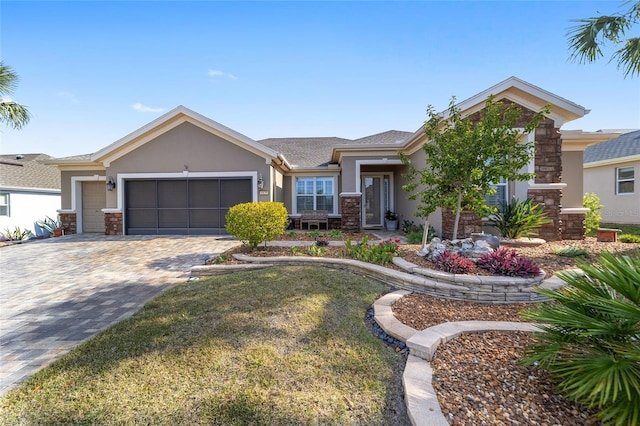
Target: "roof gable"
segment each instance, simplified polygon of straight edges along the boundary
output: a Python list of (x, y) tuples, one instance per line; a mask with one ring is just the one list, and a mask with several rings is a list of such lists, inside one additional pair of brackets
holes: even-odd
[(183, 123), (188, 122), (222, 138), (266, 159), (276, 160), (280, 157), (277, 152), (261, 144), (246, 136), (183, 106), (178, 106), (155, 120), (91, 155), (91, 161), (101, 163), (108, 167), (110, 163)]

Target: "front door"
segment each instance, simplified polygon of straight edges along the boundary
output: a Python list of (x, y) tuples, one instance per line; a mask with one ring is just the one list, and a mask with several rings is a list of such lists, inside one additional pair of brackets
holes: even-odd
[(102, 181), (87, 181), (82, 183), (82, 232), (91, 233), (95, 232), (104, 234), (105, 230), (104, 214), (102, 211), (106, 206), (106, 200), (105, 183)]
[(364, 227), (382, 227), (384, 215), (383, 208), (383, 197), (384, 193), (383, 188), (383, 184), (384, 180), (382, 176), (362, 176), (362, 197), (363, 207), (362, 212), (363, 216), (362, 219)]

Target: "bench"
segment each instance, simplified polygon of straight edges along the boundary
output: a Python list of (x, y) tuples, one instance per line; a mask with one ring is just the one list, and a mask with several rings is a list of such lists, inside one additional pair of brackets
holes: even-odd
[(623, 231), (619, 229), (603, 228), (599, 228), (597, 232), (597, 242), (617, 242), (617, 235)]
[(303, 210), (300, 217), (300, 222), (299, 226), (301, 230), (304, 222), (308, 225), (308, 230), (310, 230), (311, 226), (315, 226), (320, 230), (320, 224), (324, 223), (327, 230), (328, 230), (328, 211), (324, 210)]

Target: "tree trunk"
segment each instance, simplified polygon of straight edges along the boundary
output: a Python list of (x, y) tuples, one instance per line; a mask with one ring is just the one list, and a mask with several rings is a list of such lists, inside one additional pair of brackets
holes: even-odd
[(456, 240), (457, 238), (458, 229), (461, 212), (461, 206), (463, 193), (459, 191), (458, 196), (457, 205), (455, 218), (454, 223), (453, 235), (452, 240)]

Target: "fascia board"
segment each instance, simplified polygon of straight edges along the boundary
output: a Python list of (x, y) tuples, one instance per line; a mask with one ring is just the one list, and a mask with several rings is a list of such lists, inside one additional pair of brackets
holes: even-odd
[(333, 148), (331, 157), (332, 161), (341, 163), (343, 157), (358, 156), (370, 156), (389, 155), (390, 153), (396, 155), (399, 151), (403, 151), (403, 144), (399, 144), (391, 146), (389, 145), (352, 145), (336, 147)]
[(584, 151), (589, 146), (608, 141), (619, 136), (624, 133), (616, 132), (607, 133), (603, 132), (585, 132), (581, 130), (575, 130), (565, 131), (561, 130), (560, 132), (562, 141), (562, 151)]
[(27, 193), (44, 193), (58, 195), (61, 193), (61, 189), (51, 188), (26, 187), (7, 186), (0, 185), (0, 191), (16, 192)]
[(633, 155), (631, 156), (621, 157), (604, 160), (586, 163), (583, 164), (583, 168), (592, 168), (606, 166), (615, 165), (619, 165), (623, 163), (633, 162), (640, 161), (640, 155)]
[(70, 163), (66, 163), (64, 164), (58, 164), (58, 169), (61, 171), (106, 171), (106, 168), (102, 165), (98, 163), (86, 163), (82, 164), (74, 163), (76, 164)]

